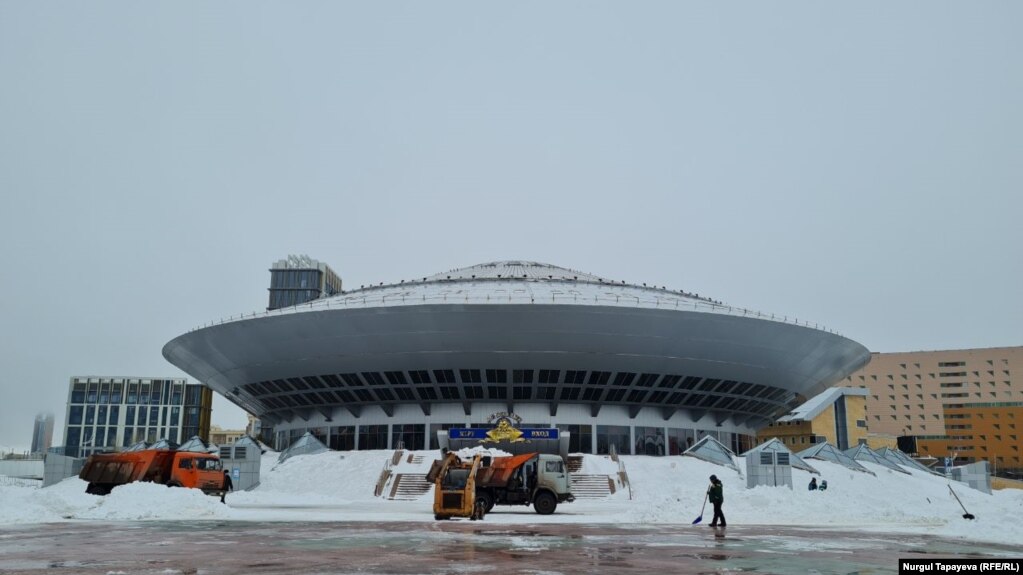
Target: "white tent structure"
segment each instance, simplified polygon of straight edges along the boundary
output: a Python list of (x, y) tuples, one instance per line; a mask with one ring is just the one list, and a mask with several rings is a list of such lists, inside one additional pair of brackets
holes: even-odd
[(161, 439), (150, 446), (148, 449), (165, 450), (175, 450), (179, 448), (179, 444), (173, 441), (166, 439)]
[(702, 438), (690, 448), (685, 451), (682, 455), (695, 457), (702, 460), (731, 468), (737, 472), (742, 474), (736, 455), (728, 448), (712, 436), (708, 435)]
[(205, 453), (210, 451), (210, 445), (199, 437), (198, 436), (194, 436), (180, 445), (178, 448), (179, 451)]
[(312, 454), (324, 452), (329, 450), (327, 446), (309, 432), (306, 432), (287, 449), (281, 453), (278, 459), (278, 463), (282, 463), (291, 457), (298, 455)]
[(904, 467), (937, 475), (938, 474), (917, 462), (900, 450), (885, 447), (874, 452), (886, 459)]
[(852, 458), (828, 443), (821, 443), (802, 451), (798, 453), (799, 457), (806, 459), (816, 459), (835, 463), (856, 471), (868, 473), (872, 475), (877, 475)]
[(807, 471), (814, 474), (820, 475), (820, 472), (814, 468), (798, 455), (789, 450), (778, 438), (773, 438), (741, 454), (746, 456), (764, 451), (783, 452), (789, 454), (790, 466)]
[(845, 451), (845, 454), (858, 461), (865, 461), (880, 465), (901, 473), (910, 474), (904, 469), (898, 464), (892, 462), (880, 456), (871, 450), (865, 445), (860, 445)]

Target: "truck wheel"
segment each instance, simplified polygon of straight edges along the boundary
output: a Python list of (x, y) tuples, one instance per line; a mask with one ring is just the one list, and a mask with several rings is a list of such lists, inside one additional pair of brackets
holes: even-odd
[(495, 500), (493, 495), (488, 492), (478, 492), (476, 496), (477, 503), (482, 504), (484, 508), (485, 512), (489, 513), (493, 508), (495, 504)]
[(551, 514), (555, 511), (557, 504), (555, 497), (550, 492), (543, 492), (538, 494), (534, 500), (534, 508), (537, 513), (543, 515), (547, 515)]
[(166, 485), (170, 488), (171, 487), (182, 487), (182, 486), (179, 482), (175, 481), (171, 481)]
[(441, 521), (450, 519), (449, 518), (449, 516), (437, 514), (435, 514), (435, 520)]

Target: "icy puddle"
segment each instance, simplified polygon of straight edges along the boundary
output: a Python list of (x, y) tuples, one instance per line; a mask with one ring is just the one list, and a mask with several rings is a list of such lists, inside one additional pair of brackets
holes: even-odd
[(0, 528), (0, 572), (16, 574), (64, 573), (108, 575), (112, 573), (213, 575), (286, 573), (307, 574), (405, 574), (482, 573), (548, 575), (579, 573), (686, 573), (855, 574), (896, 573), (899, 557), (1017, 557), (1023, 554), (1023, 547), (952, 541), (917, 535), (884, 536), (880, 534), (740, 525), (717, 531), (705, 526), (674, 525), (656, 527), (570, 524), (500, 525), (466, 521), (427, 523), (263, 523), (214, 521), (176, 522), (77, 522)]

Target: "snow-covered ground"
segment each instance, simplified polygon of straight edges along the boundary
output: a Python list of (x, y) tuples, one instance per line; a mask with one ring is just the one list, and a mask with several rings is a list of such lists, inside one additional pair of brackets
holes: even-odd
[[(919, 471), (903, 474), (864, 462), (877, 476), (854, 471), (823, 461), (810, 461), (828, 482), (828, 491), (807, 491), (811, 474), (793, 469), (795, 489), (766, 487), (745, 489), (745, 479), (733, 470), (688, 457), (621, 456), (632, 489), (620, 489), (607, 499), (584, 499), (559, 506), (555, 516), (539, 516), (527, 507), (498, 507), (485, 518), (488, 523), (690, 524), (701, 512), (709, 475), (715, 474), (724, 482), (724, 511), (729, 525), (781, 525), (832, 529), (914, 533), (1023, 546), (1023, 490), (1004, 490), (988, 495), (953, 482), (952, 486), (976, 521), (968, 521), (948, 489), (948, 480)], [(374, 488), (392, 451), (365, 451), (295, 456), (280, 464), (275, 453), (264, 455), (260, 485), (251, 491), (228, 494), (228, 505), (194, 490), (139, 483), (118, 487), (106, 498), (85, 494), (85, 483), (75, 477), (48, 488), (0, 486), (0, 525), (78, 520), (189, 520), (320, 521), (433, 521), (431, 491), (414, 501), (393, 501), (373, 496)], [(586, 456), (582, 473), (616, 473), (618, 465), (603, 456)], [(403, 471), (424, 473), (438, 452), (421, 452), (423, 463)], [(709, 504), (702, 514), (707, 524), (713, 512)]]

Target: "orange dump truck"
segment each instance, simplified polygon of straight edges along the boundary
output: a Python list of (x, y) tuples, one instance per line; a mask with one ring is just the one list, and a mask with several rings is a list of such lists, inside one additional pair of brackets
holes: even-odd
[(137, 481), (151, 482), (176, 487), (198, 488), (209, 494), (221, 495), (225, 482), (222, 466), (218, 456), (214, 454), (181, 451), (148, 449), (144, 450), (104, 454), (94, 454), (88, 458), (78, 477), (89, 482), (86, 493), (101, 495), (109, 494), (114, 487)]
[(530, 453), (520, 455), (495, 457), (474, 455), (471, 460), (463, 460), (453, 453), (447, 453), (443, 459), (436, 460), (427, 475), (427, 481), (435, 483), (434, 513), (437, 520), (453, 517), (468, 517), (479, 520), (496, 505), (532, 505), (537, 513), (545, 515), (553, 513), (559, 503), (574, 501), (569, 474), (561, 457), (557, 455)]

